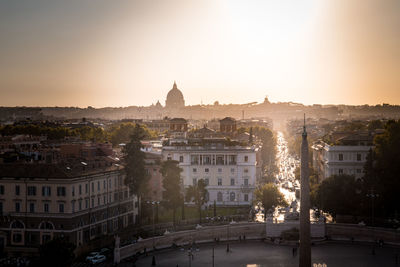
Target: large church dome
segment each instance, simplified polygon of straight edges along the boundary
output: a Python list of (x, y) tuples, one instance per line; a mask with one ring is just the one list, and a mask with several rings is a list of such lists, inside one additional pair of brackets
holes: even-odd
[(168, 92), (166, 100), (166, 108), (178, 108), (183, 107), (185, 106), (184, 99), (182, 92), (178, 89), (176, 83), (174, 82), (173, 88)]

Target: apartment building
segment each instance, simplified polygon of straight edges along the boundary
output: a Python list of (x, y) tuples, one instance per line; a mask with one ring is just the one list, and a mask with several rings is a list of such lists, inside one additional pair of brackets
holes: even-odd
[(184, 188), (196, 184), (198, 180), (203, 179), (207, 185), (208, 197), (208, 205), (216, 202), (216, 205), (223, 206), (230, 206), (251, 205), (253, 198), (253, 193), (255, 188), (256, 176), (256, 154), (258, 147), (241, 145), (237, 142), (229, 142), (225, 139), (209, 138), (211, 139), (188, 139), (183, 142), (174, 142), (172, 140), (162, 148), (162, 160), (175, 160), (179, 162), (179, 166), (183, 169), (181, 176)]
[(314, 143), (312, 147), (313, 155), (313, 166), (322, 180), (331, 176), (344, 174), (348, 175), (352, 175), (357, 179), (363, 177), (363, 169), (369, 152), (373, 147), (373, 138), (376, 133), (346, 133), (336, 134), (339, 138), (329, 141), (331, 142), (320, 140)]
[(125, 176), (122, 171), (122, 167), (109, 157), (97, 158), (86, 162), (73, 161), (51, 164), (21, 163), (0, 164), (0, 245), (5, 251), (22, 252), (34, 252), (44, 242), (57, 236), (63, 236), (78, 246), (82, 246), (95, 238), (100, 238), (107, 235), (111, 235), (135, 222), (137, 214), (137, 200), (124, 183)]

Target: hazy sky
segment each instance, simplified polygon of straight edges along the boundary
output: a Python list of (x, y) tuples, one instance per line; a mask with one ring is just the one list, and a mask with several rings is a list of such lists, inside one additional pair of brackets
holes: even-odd
[(328, 104), (370, 104), (383, 103), (400, 104), (400, 1), (396, 0), (258, 0), (158, 0), (0, 0), (0, 105), (53, 106), (90, 106), (99, 107), (110, 106), (149, 105), (159, 100), (164, 106), (166, 95), (175, 80), (183, 93), (187, 104), (212, 103), (217, 100), (221, 103), (231, 103), (262, 102), (266, 95), (274, 102), (294, 101), (309, 104), (315, 103)]

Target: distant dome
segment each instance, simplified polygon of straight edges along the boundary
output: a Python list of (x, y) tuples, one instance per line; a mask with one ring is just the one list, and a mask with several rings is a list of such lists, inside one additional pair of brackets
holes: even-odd
[(182, 92), (178, 89), (176, 83), (174, 82), (173, 88), (168, 92), (166, 100), (166, 107), (169, 108), (180, 108), (185, 106), (184, 99)]

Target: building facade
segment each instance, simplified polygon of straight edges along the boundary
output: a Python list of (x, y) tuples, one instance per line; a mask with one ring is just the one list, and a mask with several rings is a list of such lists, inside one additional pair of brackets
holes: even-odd
[(313, 166), (322, 180), (334, 175), (342, 175), (340, 174), (353, 175), (357, 179), (363, 177), (363, 169), (369, 152), (372, 147), (371, 145), (330, 145), (324, 142), (320, 141), (313, 144), (312, 148), (313, 152)]
[(256, 156), (257, 148), (248, 146), (230, 146), (225, 143), (224, 139), (208, 139), (206, 145), (203, 141), (194, 143), (189, 139), (186, 144), (181, 143), (177, 144), (172, 143), (163, 147), (162, 154), (163, 160), (175, 160), (179, 162), (179, 166), (183, 169), (181, 176), (184, 188), (196, 184), (198, 180), (203, 179), (207, 185), (208, 197), (207, 205), (215, 203), (220, 206), (230, 206), (251, 205), (256, 181)]
[(4, 251), (23, 252), (35, 252), (41, 244), (57, 236), (62, 236), (79, 247), (84, 245), (93, 239), (111, 235), (135, 223), (137, 212), (137, 200), (124, 183), (125, 177), (120, 166), (107, 161), (95, 161), (91, 162), (82, 162), (77, 165), (71, 164), (0, 164), (0, 243)]

